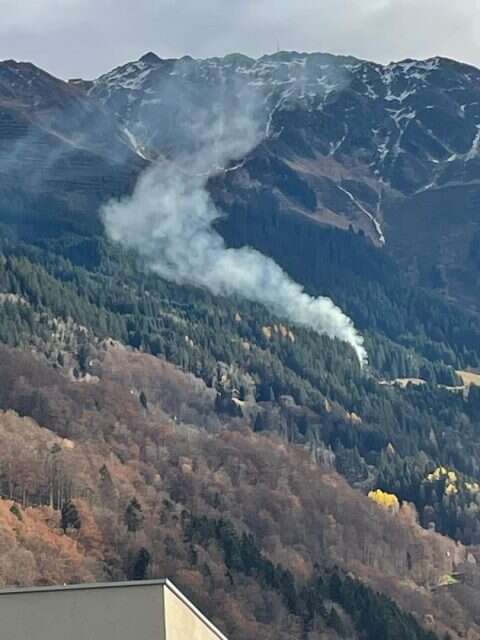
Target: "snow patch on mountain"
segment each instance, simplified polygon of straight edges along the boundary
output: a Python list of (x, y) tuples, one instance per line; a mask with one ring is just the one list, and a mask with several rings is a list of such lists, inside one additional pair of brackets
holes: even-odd
[(373, 214), (366, 209), (354, 196), (350, 191), (339, 185), (337, 185), (339, 190), (343, 192), (361, 212), (365, 214), (373, 225), (379, 241), (382, 246), (386, 244), (385, 236), (382, 229), (380, 224)]

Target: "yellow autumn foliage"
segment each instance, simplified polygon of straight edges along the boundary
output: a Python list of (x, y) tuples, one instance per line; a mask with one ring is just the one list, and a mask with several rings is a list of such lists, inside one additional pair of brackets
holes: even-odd
[(384, 507), (393, 511), (397, 511), (400, 507), (398, 499), (396, 495), (377, 489), (377, 490), (369, 492), (368, 497), (375, 502), (380, 505)]
[(448, 476), (451, 474), (456, 477), (455, 473), (450, 471), (446, 468), (442, 466), (440, 466), (427, 476), (427, 480), (432, 482), (440, 480), (441, 477)]
[(434, 482), (444, 478), (446, 479), (445, 492), (446, 495), (450, 496), (458, 494), (459, 490), (463, 487), (471, 494), (476, 494), (480, 492), (480, 484), (476, 482), (461, 481), (459, 478), (457, 473), (442, 466), (440, 466), (431, 473), (426, 476), (426, 481), (430, 482)]
[(445, 489), (445, 494), (448, 495), (454, 495), (458, 493), (458, 488), (453, 484), (447, 484), (446, 488)]
[(480, 490), (480, 484), (476, 482), (471, 482), (473, 483), (467, 482), (465, 482), (465, 486), (467, 490), (471, 493), (478, 493)]

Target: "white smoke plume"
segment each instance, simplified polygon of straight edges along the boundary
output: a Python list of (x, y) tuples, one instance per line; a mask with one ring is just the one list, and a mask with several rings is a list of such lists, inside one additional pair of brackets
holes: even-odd
[(235, 294), (267, 306), (278, 316), (351, 344), (362, 366), (368, 360), (362, 337), (356, 330), (351, 320), (327, 297), (312, 297), (305, 292), (302, 286), (295, 282), (271, 259), (251, 248), (245, 247), (238, 249), (227, 248), (222, 237), (213, 227), (214, 221), (222, 215), (213, 202), (207, 189), (208, 179), (234, 161), (239, 161), (261, 141), (266, 127), (258, 117), (258, 104), (244, 93), (236, 105), (229, 104), (229, 109), (223, 108), (221, 99), (214, 108), (199, 116), (198, 124), (193, 132), (194, 140), (188, 152), (172, 160), (161, 160), (152, 165), (140, 178), (131, 197), (118, 201), (110, 201), (103, 209), (103, 219), (107, 233), (111, 239), (137, 250), (152, 270), (169, 280), (182, 284), (187, 283), (207, 288), (215, 294), (228, 295)]

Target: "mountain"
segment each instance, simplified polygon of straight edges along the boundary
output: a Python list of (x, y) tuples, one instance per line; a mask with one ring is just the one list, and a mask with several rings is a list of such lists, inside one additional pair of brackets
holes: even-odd
[[(94, 81), (88, 92), (106, 106), (128, 130), (139, 153), (148, 157), (178, 152), (187, 142), (199, 110), (211, 108), (246, 86), (258, 105), (256, 117), (264, 128), (264, 141), (247, 159), (240, 176), (230, 177), (242, 186), (242, 201), (254, 211), (259, 189), (269, 190), (279, 214), (299, 217), (344, 229), (350, 226), (367, 234), (372, 241), (397, 257), (413, 279), (475, 306), (478, 295), (477, 281), (478, 227), (475, 212), (478, 195), (480, 135), (480, 73), (476, 68), (447, 59), (437, 58), (424, 61), (407, 60), (385, 66), (348, 57), (282, 52), (255, 60), (239, 55), (202, 60), (162, 60), (152, 53), (108, 73)], [(255, 233), (246, 240), (255, 247)]]
[[(0, 459), (0, 537), (16, 560), (0, 562), (0, 579), (5, 585), (170, 576), (233, 638), (359, 638), (418, 639), (480, 637), (478, 606), (480, 547), (480, 336), (476, 268), (477, 70), (450, 60), (406, 61), (386, 66), (324, 54), (280, 53), (254, 60), (238, 54), (209, 60), (164, 60), (150, 53), (91, 82), (78, 79), (65, 83), (27, 63), (0, 62), (0, 439), (3, 453)], [(206, 186), (224, 216), (214, 222), (230, 248), (253, 247), (272, 257), (312, 295), (327, 295), (347, 312), (364, 336), (370, 364), (362, 369), (349, 345), (283, 319), (260, 303), (160, 278), (137, 253), (107, 238), (99, 212), (100, 205), (131, 193), (144, 170), (166, 159), (174, 164), (204, 152), (220, 159)], [(244, 130), (244, 117), (255, 132), (248, 152), (223, 166), (218, 141)]]
[(35, 215), (35, 209), (46, 207), (61, 218), (68, 210), (76, 215), (97, 209), (105, 193), (116, 195), (123, 193), (126, 185), (132, 187), (144, 164), (130, 148), (128, 139), (102, 108), (74, 86), (53, 77), (31, 64), (6, 61), (0, 64), (0, 200), (9, 204), (3, 215), (11, 215), (14, 209), (16, 222), (22, 219), (25, 232), (31, 232), (44, 224), (41, 217)]

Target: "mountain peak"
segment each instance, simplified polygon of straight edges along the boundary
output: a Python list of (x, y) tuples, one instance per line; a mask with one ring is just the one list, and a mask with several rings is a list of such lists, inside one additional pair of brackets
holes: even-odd
[(144, 62), (148, 64), (157, 64), (161, 62), (161, 58), (158, 55), (151, 51), (150, 51), (146, 53), (139, 59), (139, 61)]

